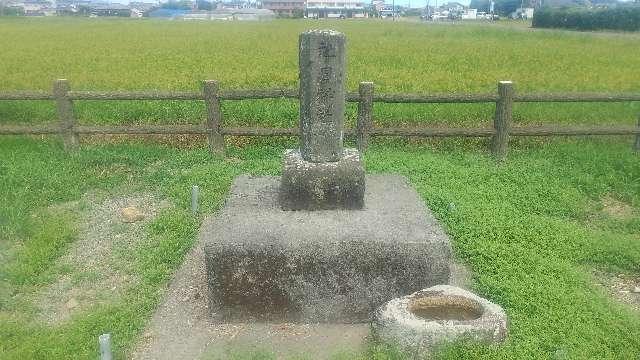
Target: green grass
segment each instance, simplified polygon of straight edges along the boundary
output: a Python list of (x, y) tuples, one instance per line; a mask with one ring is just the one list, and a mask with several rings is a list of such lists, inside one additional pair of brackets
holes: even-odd
[[(240, 173), (279, 174), (281, 151), (294, 141), (230, 139), (226, 158), (210, 156), (199, 141), (181, 150), (152, 143), (85, 143), (78, 152), (65, 155), (58, 140), (20, 137), (0, 137), (0, 358), (96, 358), (98, 334), (112, 332), (117, 356), (125, 358), (162, 295), (164, 286), (194, 241), (200, 219), (189, 214), (189, 191), (192, 183), (201, 186), (203, 214), (217, 211), (233, 178)], [(514, 140), (508, 163), (498, 166), (486, 155), (486, 140), (453, 139), (441, 141), (376, 140), (365, 158), (368, 171), (406, 174), (451, 235), (457, 256), (474, 270), (474, 291), (504, 306), (510, 318), (510, 337), (502, 347), (456, 344), (440, 353), (443, 358), (621, 358), (631, 358), (640, 352), (640, 317), (599, 290), (590, 276), (592, 269), (637, 274), (640, 267), (640, 161), (630, 150), (629, 136), (600, 139)], [(67, 77), (75, 89), (196, 89), (201, 78), (219, 79), (225, 88), (296, 87), (297, 33), (311, 27), (333, 27), (348, 33), (349, 88), (354, 91), (359, 80), (374, 80), (379, 92), (493, 92), (499, 79), (516, 80), (518, 91), (640, 91), (638, 35), (597, 35), (474, 24), (461, 26), (428, 26), (413, 23), (277, 21), (269, 23), (220, 23), (63, 19), (0, 19), (0, 51), (0, 90), (48, 89), (53, 78)], [(177, 206), (160, 214), (146, 229), (146, 237), (128, 258), (142, 279), (138, 285), (113, 304), (95, 306), (57, 327), (39, 324), (32, 296), (62, 274), (56, 262), (76, 239), (83, 212), (56, 207), (94, 191), (115, 195), (149, 190), (168, 199)], [(205, 118), (203, 103), (194, 102), (89, 102), (76, 102), (76, 112), (83, 123), (197, 123)], [(513, 117), (517, 123), (633, 124), (640, 110), (640, 104), (518, 104)], [(452, 124), (463, 126), (489, 122), (493, 112), (492, 105), (375, 105), (376, 122), (381, 125)], [(295, 101), (267, 100), (224, 102), (225, 123), (237, 125), (290, 126), (296, 124), (298, 111)], [(51, 102), (0, 102), (0, 123), (40, 123), (55, 120), (55, 108)], [(635, 217), (619, 219), (606, 215), (600, 210), (602, 197), (612, 197), (633, 207)], [(373, 347), (363, 358), (396, 358), (393, 350)], [(347, 115), (352, 122), (356, 110), (350, 106)]]
[[(0, 209), (3, 248), (19, 249), (10, 252), (2, 268), (4, 294), (0, 305), (0, 353), (2, 358), (40, 358), (89, 357), (95, 355), (97, 335), (105, 331), (112, 332), (119, 355), (126, 353), (156, 305), (164, 284), (194, 241), (198, 220), (187, 213), (190, 184), (199, 184), (203, 194), (203, 211), (208, 214), (218, 208), (233, 177), (238, 173), (278, 174), (281, 147), (253, 146), (228, 150), (228, 160), (210, 157), (204, 149), (181, 150), (155, 145), (133, 145), (121, 144), (84, 146), (82, 150), (67, 157), (57, 143), (4, 137), (0, 141), (3, 152), (0, 192), (4, 206)], [(640, 163), (625, 141), (582, 140), (539, 143), (515, 149), (508, 163), (497, 167), (481, 148), (470, 144), (462, 151), (456, 142), (434, 146), (401, 144), (376, 146), (367, 154), (366, 163), (369, 172), (392, 172), (407, 175), (453, 237), (456, 255), (474, 270), (474, 290), (504, 306), (510, 318), (510, 338), (501, 348), (460, 344), (443, 352), (445, 357), (519, 358), (552, 356), (557, 351), (564, 351), (573, 358), (628, 358), (640, 351), (640, 324), (638, 315), (616, 303), (595, 287), (590, 274), (593, 269), (621, 272), (636, 272), (640, 263), (640, 224), (636, 218), (622, 220), (596, 215), (600, 198), (610, 195), (635, 207), (637, 213), (640, 202)], [(148, 238), (132, 258), (144, 281), (120, 302), (76, 316), (68, 324), (52, 327), (37, 325), (28, 302), (18, 307), (11, 299), (22, 298), (52, 280), (50, 265), (65, 248), (74, 229), (74, 218), (64, 214), (34, 225), (31, 214), (51, 205), (76, 199), (89, 190), (124, 188), (159, 192), (179, 206), (161, 216), (148, 228)], [(116, 167), (125, 175), (96, 176)], [(383, 359), (390, 353), (376, 353)]]

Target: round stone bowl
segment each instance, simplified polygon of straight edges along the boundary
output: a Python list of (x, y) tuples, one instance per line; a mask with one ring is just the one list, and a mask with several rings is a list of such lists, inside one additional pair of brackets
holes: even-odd
[(398, 346), (407, 352), (416, 356), (428, 353), (443, 343), (464, 339), (490, 343), (498, 343), (504, 340), (507, 334), (507, 320), (506, 315), (501, 307), (466, 290), (448, 285), (437, 285), (400, 298), (393, 299), (382, 306), (376, 311), (373, 321), (373, 329), (374, 335), (378, 340)]

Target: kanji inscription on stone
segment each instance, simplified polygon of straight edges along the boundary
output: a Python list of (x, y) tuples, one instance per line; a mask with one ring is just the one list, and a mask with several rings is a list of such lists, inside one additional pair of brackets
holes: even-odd
[(341, 159), (343, 152), (343, 132), (345, 101), (344, 89), (346, 56), (345, 45), (345, 36), (341, 33), (330, 30), (311, 30), (301, 34), (299, 42), (300, 86), (300, 121), (301, 139), (300, 150), (304, 160), (312, 162), (335, 162)]

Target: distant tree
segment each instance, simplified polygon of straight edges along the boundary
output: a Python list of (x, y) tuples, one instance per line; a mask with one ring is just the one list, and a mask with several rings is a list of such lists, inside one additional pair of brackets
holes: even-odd
[(89, 16), (91, 13), (91, 7), (87, 5), (79, 5), (77, 14), (80, 16)]
[(372, 18), (379, 17), (379, 14), (375, 8), (375, 7), (370, 4), (366, 5), (365, 6), (365, 10), (368, 15), (368, 17)]
[[(499, 14), (503, 16), (508, 16), (515, 11), (521, 6), (521, 0), (496, 0), (494, 6), (494, 12)], [(525, 6), (529, 3), (525, 2)]]
[[(494, 0), (494, 12), (503, 16), (507, 16), (519, 8), (521, 4), (521, 0)], [(479, 11), (490, 12), (490, 0), (471, 0), (469, 7), (477, 9)], [(529, 3), (528, 0), (523, 1), (526, 7)]]
[(533, 27), (560, 28), (565, 28), (581, 30), (598, 30), (607, 29), (612, 30), (635, 31), (640, 30), (640, 7), (633, 4), (629, 5), (621, 4), (614, 7), (595, 7), (591, 8), (581, 7), (576, 7), (554, 8), (548, 7), (540, 9), (535, 13), (532, 23)]
[(20, 16), (24, 15), (24, 12), (22, 8), (14, 7), (4, 7), (1, 13), (0, 12), (0, 16)]
[(293, 9), (291, 17), (294, 18), (303, 18), (304, 16), (304, 10), (302, 9)]
[(161, 5), (161, 8), (167, 9), (182, 10), (187, 10), (192, 9), (193, 5), (194, 4), (190, 1), (186, 0), (182, 0), (178, 1), (171, 0)]
[(469, 7), (473, 9), (477, 9), (478, 11), (485, 12), (489, 12), (490, 10), (490, 0), (471, 0)]
[(422, 11), (424, 10), (417, 8), (403, 8), (402, 15), (405, 16), (412, 16), (414, 17), (422, 15)]
[(211, 11), (213, 8), (213, 6), (211, 2), (204, 0), (197, 0), (196, 5), (197, 3), (197, 8), (198, 10), (202, 10)]

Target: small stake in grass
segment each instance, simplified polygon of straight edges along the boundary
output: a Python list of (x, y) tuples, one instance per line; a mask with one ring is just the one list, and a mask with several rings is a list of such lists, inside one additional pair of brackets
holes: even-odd
[(191, 210), (194, 215), (198, 213), (199, 199), (199, 188), (197, 185), (193, 185), (195, 186), (192, 186), (191, 195)]
[(637, 132), (638, 131), (636, 134), (635, 141), (634, 150), (639, 153), (640, 153), (640, 115), (638, 118)]
[(99, 336), (100, 354), (100, 359), (103, 360), (112, 360), (111, 341), (111, 339), (110, 334), (106, 333), (108, 334), (103, 334)]

